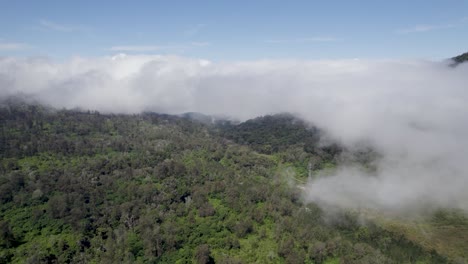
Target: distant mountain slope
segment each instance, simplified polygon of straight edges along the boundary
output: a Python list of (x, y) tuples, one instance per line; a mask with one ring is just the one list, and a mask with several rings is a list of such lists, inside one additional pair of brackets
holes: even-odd
[(256, 150), (267, 154), (281, 150), (295, 144), (307, 145), (311, 150), (316, 145), (320, 137), (320, 133), (318, 129), (314, 127), (310, 127), (301, 120), (289, 114), (277, 114), (275, 115), (270, 115), (254, 118), (240, 124), (224, 123), (220, 126), (223, 136), (231, 139), (238, 143), (251, 146)]
[[(309, 160), (318, 160), (320, 164), (315, 169), (326, 169), (325, 162), (314, 152), (305, 152), (303, 137), (313, 137), (317, 134), (294, 117), (286, 115), (266, 116), (241, 123), (225, 125), (227, 140), (215, 126), (176, 116), (152, 113), (134, 115), (104, 114), (93, 111), (59, 110), (18, 102), (0, 102), (0, 263), (359, 263), (448, 263), (451, 259), (438, 251), (419, 243), (399, 230), (390, 231), (370, 222), (363, 225), (362, 219), (352, 212), (337, 212), (333, 218), (315, 204), (301, 200), (299, 185), (293, 184), (302, 173), (306, 178)], [(465, 229), (465, 222), (443, 214), (438, 221), (458, 235)], [(463, 236), (452, 237), (450, 246), (460, 253), (466, 244)], [(263, 144), (279, 149), (263, 155), (252, 149), (268, 149)], [(238, 135), (242, 145), (233, 142)], [(439, 237), (447, 238), (446, 232)]]
[(468, 52), (464, 53), (460, 55), (453, 57), (452, 59), (456, 64), (463, 63), (467, 61), (468, 61)]
[(214, 117), (200, 113), (194, 112), (189, 112), (181, 114), (178, 116), (181, 117), (195, 121), (197, 121), (204, 124), (212, 124), (215, 119)]

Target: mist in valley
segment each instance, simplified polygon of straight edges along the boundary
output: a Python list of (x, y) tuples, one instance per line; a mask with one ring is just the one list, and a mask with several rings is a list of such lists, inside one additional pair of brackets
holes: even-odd
[(245, 120), (267, 114), (286, 112), (293, 113), (322, 129), (334, 140), (350, 149), (356, 148), (365, 142), (382, 155), (375, 162), (376, 169), (371, 171), (355, 166), (339, 166), (331, 176), (314, 178), (307, 183), (304, 192), (305, 199), (327, 207), (382, 210), (406, 214), (442, 208), (458, 209), (468, 211), (468, 89), (468, 63), (452, 67), (449, 61), (401, 60), (270, 60), (227, 62), (213, 62), (206, 60), (174, 56), (132, 55), (121, 54), (111, 57), (87, 58), (76, 57), (61, 63), (47, 58), (0, 58), (0, 97), (18, 96), (59, 108), (75, 108), (96, 110), (106, 113), (137, 113), (151, 111), (173, 114), (196, 112)]

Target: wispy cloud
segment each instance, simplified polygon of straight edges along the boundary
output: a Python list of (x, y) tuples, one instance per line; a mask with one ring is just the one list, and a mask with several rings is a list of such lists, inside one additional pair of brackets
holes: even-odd
[(402, 34), (419, 33), (432, 31), (436, 30), (447, 29), (456, 27), (456, 25), (452, 24), (446, 24), (442, 25), (418, 25), (411, 27), (403, 29), (397, 30), (397, 33)]
[(109, 49), (112, 51), (124, 51), (137, 52), (152, 51), (156, 51), (170, 48), (174, 48), (176, 46), (167, 46), (147, 45), (120, 45), (118, 46), (114, 46)]
[(148, 45), (144, 46), (134, 45), (128, 45), (124, 46), (114, 46), (110, 48), (110, 50), (115, 51), (153, 51), (160, 50), (163, 48), (160, 46)]
[(439, 24), (421, 24), (406, 28), (401, 29), (394, 31), (398, 34), (404, 34), (421, 33), (433, 31), (437, 30), (441, 30), (455, 28), (463, 26), (468, 22), (468, 16), (466, 16), (459, 19), (455, 20), (454, 19), (451, 23)]
[(5, 42), (1, 42), (0, 40), (0, 51), (9, 51), (22, 50), (30, 48), (31, 46), (27, 44), (23, 43)]
[(45, 29), (56, 31), (65, 32), (69, 32), (82, 31), (86, 28), (82, 26), (74, 26), (61, 24), (53, 22), (48, 20), (43, 19), (39, 21), (41, 27)]
[(192, 42), (188, 44), (172, 45), (120, 45), (112, 46), (109, 50), (113, 51), (132, 52), (146, 52), (170, 50), (183, 50), (187, 49), (191, 47), (202, 47), (211, 45), (211, 43), (207, 42)]
[(184, 31), (184, 35), (188, 37), (191, 37), (197, 35), (202, 29), (206, 27), (206, 24), (200, 24), (202, 23), (194, 25), (193, 25), (188, 28), (188, 29)]
[(200, 47), (209, 46), (212, 44), (209, 42), (192, 42), (191, 45), (193, 46)]
[(279, 44), (292, 44), (297, 43), (295, 44), (301, 43), (305, 43), (324, 42), (334, 42), (339, 41), (339, 39), (332, 37), (309, 37), (307, 38), (301, 38), (281, 39), (270, 39), (265, 41), (266, 43)]

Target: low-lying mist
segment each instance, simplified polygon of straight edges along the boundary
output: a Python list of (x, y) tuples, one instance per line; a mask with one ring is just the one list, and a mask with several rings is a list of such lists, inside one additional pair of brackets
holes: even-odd
[(377, 171), (369, 172), (358, 168), (341, 167), (332, 176), (313, 179), (307, 184), (305, 197), (322, 205), (349, 208), (368, 208), (402, 212), (414, 212), (441, 208), (468, 209), (468, 64), (449, 68), (449, 62), (341, 60), (327, 61), (259, 61), (214, 63), (203, 60), (171, 56), (133, 56), (119, 55), (114, 57), (94, 58), (76, 58), (63, 62), (33, 58), (0, 58), (0, 97), (21, 95), (56, 107), (92, 109), (104, 112), (136, 113), (144, 110), (168, 113), (199, 112), (207, 114), (229, 116), (243, 120), (261, 115), (280, 112), (292, 112), (324, 129), (336, 140), (350, 148), (363, 141), (371, 144), (383, 157), (377, 161)]

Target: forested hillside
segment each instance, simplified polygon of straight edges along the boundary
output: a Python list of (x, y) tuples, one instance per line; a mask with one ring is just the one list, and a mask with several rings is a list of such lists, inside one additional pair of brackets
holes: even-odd
[[(289, 115), (268, 116), (237, 124), (222, 122), (212, 124), (181, 117), (151, 113), (135, 115), (102, 114), (91, 111), (57, 110), (38, 105), (7, 101), (0, 108), (0, 263), (442, 263), (454, 261), (451, 257), (417, 243), (403, 233), (385, 228), (371, 221), (364, 221), (353, 212), (339, 212), (330, 218), (318, 205), (303, 202), (298, 185), (306, 179), (310, 170), (316, 171), (334, 167), (345, 149), (337, 144), (325, 146), (318, 144), (323, 132)], [(466, 228), (466, 220), (460, 217), (460, 228)]]
[(457, 63), (457, 64), (462, 63), (468, 61), (468, 52), (464, 53), (460, 55), (454, 57), (451, 59)]

